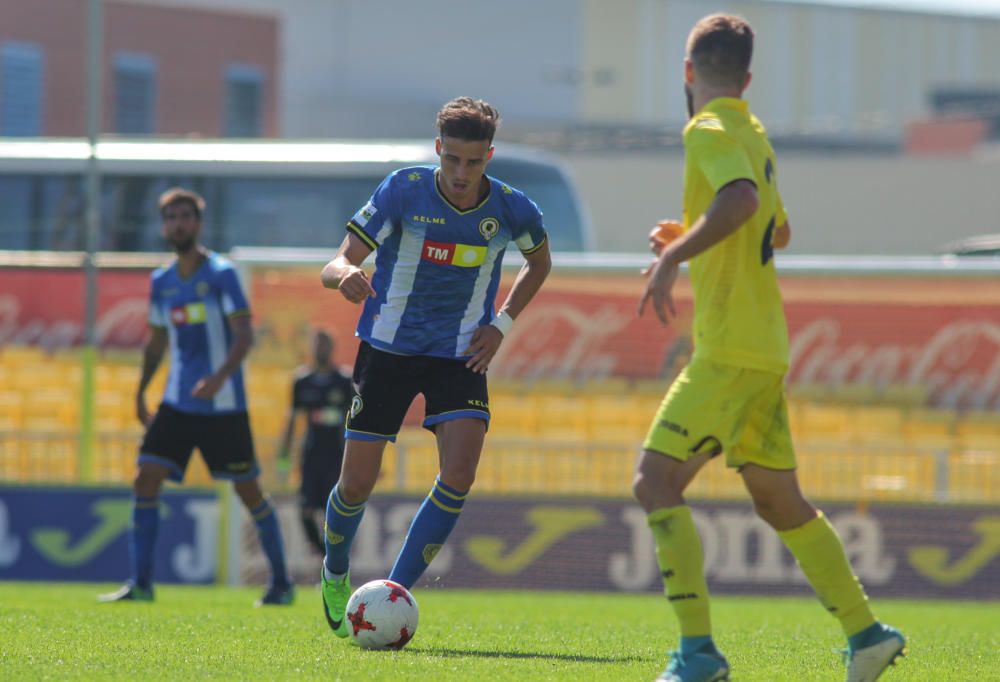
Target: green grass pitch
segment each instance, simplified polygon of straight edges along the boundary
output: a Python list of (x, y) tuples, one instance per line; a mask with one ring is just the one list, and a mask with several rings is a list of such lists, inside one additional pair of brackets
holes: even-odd
[[(0, 583), (0, 680), (164, 680), (221, 679), (250, 680), (456, 680), (610, 680), (616, 682), (653, 679), (663, 667), (666, 650), (676, 642), (677, 631), (668, 603), (659, 595), (467, 591), (419, 588), (415, 593), (421, 609), (417, 636), (402, 652), (365, 652), (331, 635), (322, 616), (319, 593), (316, 587), (300, 587), (294, 606), (255, 609), (252, 605), (260, 590), (213, 587), (158, 587), (156, 603), (96, 604), (95, 595), (113, 585)], [(716, 597), (712, 603), (717, 642), (731, 662), (734, 682), (844, 680), (844, 668), (836, 650), (844, 645), (837, 625), (813, 599)], [(879, 617), (902, 628), (910, 639), (910, 655), (880, 679), (886, 682), (1000, 680), (1000, 608), (995, 604), (886, 600), (876, 603)]]

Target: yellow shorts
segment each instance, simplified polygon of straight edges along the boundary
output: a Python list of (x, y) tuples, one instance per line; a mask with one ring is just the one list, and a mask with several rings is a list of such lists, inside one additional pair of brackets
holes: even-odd
[(685, 461), (696, 454), (725, 452), (727, 466), (737, 468), (749, 463), (772, 469), (789, 470), (797, 468), (789, 426), (783, 376), (775, 373), (744, 368), (695, 358), (678, 376), (664, 398), (650, 428), (643, 447)]

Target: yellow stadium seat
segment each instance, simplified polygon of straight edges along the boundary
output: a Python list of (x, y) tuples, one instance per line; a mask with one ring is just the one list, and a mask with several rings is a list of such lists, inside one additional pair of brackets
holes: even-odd
[(48, 387), (24, 391), (23, 416), (24, 428), (35, 431), (70, 430), (78, 427), (79, 411), (79, 396), (76, 391), (65, 388)]
[(958, 446), (964, 450), (972, 450), (1000, 452), (1000, 414), (991, 412), (972, 412), (961, 415), (957, 421), (955, 429)]
[(948, 500), (952, 502), (994, 502), (1000, 498), (1000, 450), (969, 450), (950, 454), (948, 461)]
[(810, 403), (803, 403), (799, 409), (799, 415), (802, 431), (802, 439), (819, 439), (839, 441), (849, 441), (852, 431), (853, 410), (849, 407), (808, 402)]
[(875, 406), (867, 405), (856, 408), (853, 413), (853, 431), (862, 442), (880, 442), (889, 441), (899, 443), (902, 438), (905, 413), (901, 408), (890, 406)]
[(20, 391), (4, 390), (0, 392), (0, 430), (10, 431), (20, 429), (22, 424), (23, 408), (23, 399)]
[(916, 408), (908, 410), (902, 427), (904, 442), (911, 448), (919, 450), (948, 450), (955, 446), (957, 442), (955, 432), (956, 415), (953, 411), (942, 409), (934, 409)]

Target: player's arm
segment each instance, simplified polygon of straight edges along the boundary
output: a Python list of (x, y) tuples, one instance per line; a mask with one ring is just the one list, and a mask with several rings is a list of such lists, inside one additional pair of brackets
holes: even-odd
[(254, 337), (249, 311), (243, 311), (229, 317), (229, 323), (232, 339), (227, 355), (222, 365), (212, 374), (199, 380), (192, 390), (192, 396), (207, 400), (213, 398), (227, 380), (241, 365), (253, 345)]
[(376, 295), (365, 272), (360, 266), (374, 249), (354, 233), (349, 232), (332, 260), (325, 265), (321, 273), (321, 280), (324, 288), (339, 290), (346, 299), (353, 303), (361, 303), (367, 298)]
[(485, 373), (492, 359), (498, 350), (504, 337), (501, 320), (506, 319), (508, 328), (538, 292), (551, 270), (551, 257), (547, 238), (535, 250), (524, 254), (525, 262), (522, 266), (504, 302), (501, 306), (495, 322), (478, 328), (473, 334), (467, 354), (472, 356), (467, 362), (466, 366), (479, 373)]
[(756, 187), (750, 180), (740, 179), (727, 184), (719, 190), (709, 208), (684, 235), (680, 236), (664, 248), (650, 272), (646, 289), (641, 299), (638, 313), (642, 316), (647, 301), (652, 300), (653, 309), (663, 324), (667, 324), (670, 317), (676, 316), (676, 309), (672, 297), (672, 288), (678, 274), (681, 263), (703, 252), (731, 235), (751, 218), (756, 211), (759, 203)]
[(756, 186), (751, 180), (741, 179), (730, 183), (720, 189), (712, 203), (704, 214), (692, 225), (691, 229), (668, 245), (661, 254), (660, 261), (667, 260), (677, 264), (687, 261), (728, 237), (749, 220), (757, 210), (759, 202)]
[(784, 249), (789, 245), (791, 237), (791, 232), (789, 223), (787, 221), (776, 229), (773, 239), (773, 246), (777, 249)]
[(167, 348), (168, 336), (166, 328), (159, 326), (150, 326), (151, 332), (150, 337), (144, 347), (140, 378), (136, 394), (136, 408), (138, 420), (147, 427), (152, 417), (146, 406), (145, 399), (145, 392), (161, 362)]
[(296, 406), (295, 395), (296, 393), (295, 384), (293, 381), (292, 394), (292, 399), (287, 413), (285, 426), (282, 432), (278, 453), (276, 461), (280, 472), (287, 473), (290, 463), (290, 454), (295, 431), (296, 421), (299, 411)]

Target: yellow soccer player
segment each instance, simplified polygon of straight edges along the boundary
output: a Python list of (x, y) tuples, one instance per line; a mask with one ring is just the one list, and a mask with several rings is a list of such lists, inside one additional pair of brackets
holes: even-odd
[(900, 631), (877, 622), (832, 525), (802, 494), (797, 481), (795, 455), (790, 435), (783, 379), (788, 366), (789, 343), (773, 258), (773, 248), (787, 243), (790, 234), (785, 210), (777, 189), (775, 157), (765, 131), (741, 97), (750, 80), (753, 31), (743, 19), (728, 15), (713, 15), (698, 21), (688, 37), (684, 76), (690, 119), (685, 129), (684, 234), (663, 247), (648, 274), (648, 283), (638, 308), (641, 316), (648, 302), (664, 325), (676, 314), (671, 292), (681, 263), (688, 260), (695, 304), (692, 360), (670, 387), (648, 432), (634, 482), (634, 494), (648, 515), (666, 591), (680, 624), (681, 642), (659, 679), (685, 682), (726, 679), (730, 667), (713, 642), (701, 543), (682, 493), (708, 459), (725, 452), (727, 465), (740, 472), (759, 516), (774, 528), (796, 559), (825, 607), (840, 621), (848, 638), (848, 681), (873, 680), (903, 652), (905, 641)]

